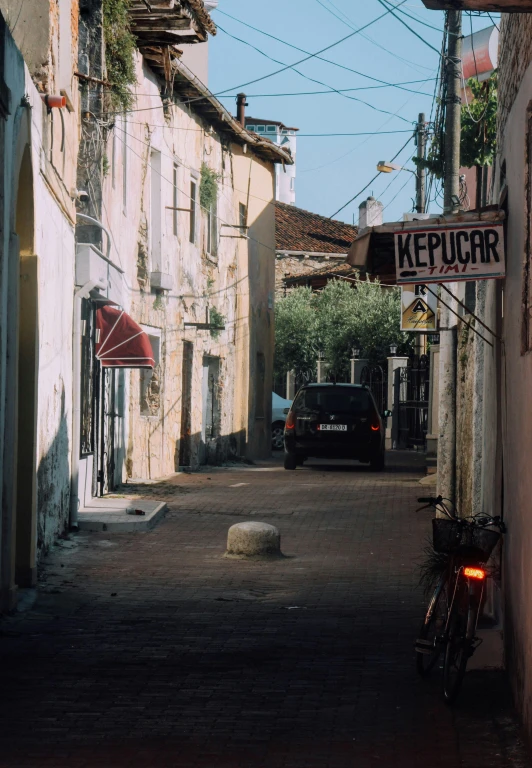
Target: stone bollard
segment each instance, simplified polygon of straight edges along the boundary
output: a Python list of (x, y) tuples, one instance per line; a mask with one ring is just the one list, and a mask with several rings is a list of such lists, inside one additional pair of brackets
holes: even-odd
[(280, 549), (280, 534), (277, 528), (269, 524), (252, 521), (239, 523), (230, 527), (228, 532), (226, 557), (239, 559), (254, 558), (268, 559), (282, 557)]

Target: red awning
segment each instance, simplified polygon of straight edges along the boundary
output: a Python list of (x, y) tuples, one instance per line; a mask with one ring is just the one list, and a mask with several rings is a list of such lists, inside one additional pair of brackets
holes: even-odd
[(125, 311), (112, 306), (104, 306), (96, 309), (96, 328), (97, 332), (96, 355), (103, 367), (154, 368), (155, 364), (152, 347), (147, 334)]

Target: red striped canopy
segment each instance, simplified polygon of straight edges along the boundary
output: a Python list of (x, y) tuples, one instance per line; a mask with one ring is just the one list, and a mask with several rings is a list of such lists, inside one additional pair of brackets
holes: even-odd
[(154, 368), (155, 364), (152, 347), (148, 336), (144, 330), (124, 311), (113, 306), (102, 306), (96, 310), (96, 329), (97, 333), (96, 350), (96, 356), (103, 366), (113, 368), (121, 367), (134, 368)]

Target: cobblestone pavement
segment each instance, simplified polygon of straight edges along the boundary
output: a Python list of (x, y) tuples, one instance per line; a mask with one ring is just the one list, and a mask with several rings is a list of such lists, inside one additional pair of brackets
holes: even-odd
[[(253, 467), (239, 466), (177, 476), (168, 482), (134, 489), (152, 498), (165, 497), (171, 511), (153, 532), (132, 534), (78, 534), (60, 542), (42, 568), (38, 602), (32, 610), (1, 622), (0, 766), (11, 768), (95, 767), (256, 768), (523, 768), (531, 764), (524, 753), (503, 677), (497, 673), (469, 672), (459, 704), (453, 711), (442, 704), (438, 679), (420, 681), (414, 671), (413, 643), (425, 603), (417, 584), (416, 564), (429, 531), (429, 516), (415, 513), (415, 497), (428, 491), (418, 484), (420, 473), (398, 453), (385, 473), (375, 475), (362, 466), (336, 467), (314, 464), (286, 473), (276, 461)], [(285, 559), (272, 562), (244, 562), (222, 558), (228, 526), (246, 519), (266, 521), (280, 527)]]

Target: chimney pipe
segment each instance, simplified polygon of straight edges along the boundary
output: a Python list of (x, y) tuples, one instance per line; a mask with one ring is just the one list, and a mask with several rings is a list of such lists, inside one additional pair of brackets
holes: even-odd
[(241, 126), (245, 128), (245, 107), (249, 105), (246, 100), (246, 95), (243, 93), (239, 93), (236, 98), (237, 106), (237, 119)]

